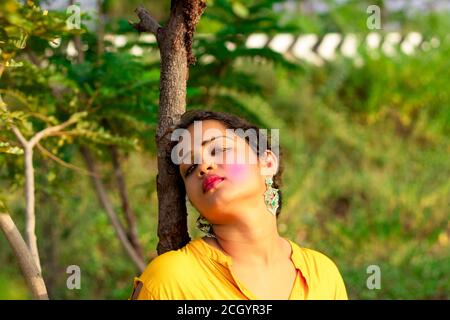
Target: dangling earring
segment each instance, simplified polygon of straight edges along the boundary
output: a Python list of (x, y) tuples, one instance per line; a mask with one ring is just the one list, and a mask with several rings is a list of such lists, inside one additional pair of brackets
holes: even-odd
[(212, 232), (212, 226), (204, 217), (200, 215), (197, 219), (196, 223), (196, 227), (201, 231), (208, 237), (212, 237), (215, 238), (215, 236)]
[(266, 177), (265, 180), (266, 188), (267, 188), (264, 194), (264, 197), (265, 203), (269, 212), (276, 216), (276, 213), (279, 206), (279, 194), (278, 189), (272, 187), (273, 182), (272, 178)]

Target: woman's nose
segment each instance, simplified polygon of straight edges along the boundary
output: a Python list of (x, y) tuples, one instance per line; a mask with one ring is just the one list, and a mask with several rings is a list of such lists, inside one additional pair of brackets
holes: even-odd
[(214, 157), (209, 155), (210, 154), (204, 154), (201, 162), (199, 165), (199, 176), (201, 177), (206, 174), (210, 171), (214, 169), (215, 169), (216, 165), (214, 159)]
[(208, 161), (204, 161), (200, 164), (199, 165), (199, 176), (202, 177), (210, 171), (214, 169), (215, 165), (214, 162)]

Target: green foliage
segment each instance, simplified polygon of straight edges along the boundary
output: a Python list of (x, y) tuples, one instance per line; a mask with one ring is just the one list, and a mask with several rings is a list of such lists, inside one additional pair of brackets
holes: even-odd
[[(244, 117), (264, 127), (268, 127), (269, 122), (273, 115), (266, 106), (267, 111), (263, 112), (255, 105), (246, 103), (236, 97), (244, 95), (251, 99), (264, 99), (264, 92), (258, 82), (256, 76), (242, 67), (247, 63), (271, 64), (298, 72), (300, 67), (286, 59), (285, 57), (269, 48), (246, 48), (245, 43), (247, 38), (250, 34), (264, 32), (270, 35), (281, 32), (299, 32), (298, 28), (288, 23), (280, 24), (282, 16), (271, 9), (275, 1), (253, 1), (244, 3), (239, 1), (211, 1), (198, 27), (198, 32), (210, 31), (209, 26), (213, 26), (214, 36), (197, 37), (195, 48), (196, 55), (198, 62), (190, 71), (188, 98), (188, 107), (197, 107), (231, 112)], [(212, 84), (210, 78), (211, 73), (217, 76), (216, 81)]]
[(23, 150), (20, 148), (16, 146), (11, 146), (10, 143), (6, 142), (0, 142), (0, 152), (12, 154), (18, 155), (23, 154)]
[(24, 5), (15, 0), (4, 0), (0, 5), (0, 24), (2, 27), (0, 30), (0, 55), (3, 62), (8, 65), (14, 65), (14, 61), (11, 60), (17, 52), (25, 48), (30, 37), (35, 36), (50, 41), (61, 35), (66, 29), (65, 14), (52, 12), (44, 11), (32, 1), (25, 1)]
[[(406, 134), (416, 133), (426, 139), (434, 140), (450, 133), (450, 100), (447, 88), (450, 80), (450, 66), (447, 58), (449, 51), (448, 41), (436, 51), (419, 52), (410, 57), (402, 54), (393, 58), (374, 54), (370, 52), (364, 52), (364, 65), (355, 73), (350, 61), (341, 60), (323, 69), (318, 69), (314, 76), (317, 80), (316, 87), (320, 95), (328, 105), (352, 114), (357, 119), (370, 123), (384, 121), (391, 119), (397, 123), (398, 130)], [(436, 69), (443, 71), (436, 77)], [(326, 77), (331, 73), (333, 77)]]

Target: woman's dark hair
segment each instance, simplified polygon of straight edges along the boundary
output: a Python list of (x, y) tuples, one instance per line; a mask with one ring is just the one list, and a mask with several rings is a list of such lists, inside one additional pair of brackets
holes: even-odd
[[(243, 136), (249, 145), (259, 157), (267, 150), (272, 150), (271, 141), (270, 137), (267, 137), (261, 132), (259, 127), (250, 123), (246, 120), (240, 117), (228, 113), (215, 111), (209, 111), (196, 109), (192, 109), (184, 113), (181, 117), (179, 121), (172, 130), (181, 129), (186, 129), (196, 121), (211, 120), (221, 121), (228, 129), (232, 129), (234, 130), (241, 129), (245, 132), (250, 129), (254, 129), (257, 134), (258, 141), (255, 142), (249, 139), (247, 135)], [(273, 187), (279, 189), (279, 206), (276, 213), (277, 219), (282, 209), (282, 193), (280, 187), (281, 187), (283, 168), (281, 160), (282, 157), (281, 146), (279, 146), (278, 159), (279, 167), (277, 173), (273, 177)], [(267, 142), (267, 148), (264, 150), (260, 150), (259, 139), (264, 137)], [(171, 144), (170, 151), (179, 142), (177, 141)], [(183, 187), (184, 189), (184, 183), (182, 183)], [(181, 176), (180, 174), (181, 182), (182, 180)]]

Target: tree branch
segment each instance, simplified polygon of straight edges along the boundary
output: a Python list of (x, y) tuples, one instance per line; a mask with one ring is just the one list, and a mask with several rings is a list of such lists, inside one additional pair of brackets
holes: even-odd
[(42, 146), (40, 143), (37, 143), (37, 147), (38, 149), (44, 156), (48, 157), (62, 166), (75, 171), (81, 174), (90, 176), (94, 176), (94, 173), (88, 171), (84, 169), (64, 161), (60, 158), (53, 154)]
[(58, 132), (71, 125), (77, 122), (79, 120), (72, 118), (70, 118), (70, 119), (58, 125), (44, 129), (41, 131), (37, 133), (28, 141), (25, 138), (21, 132), (16, 126), (12, 125), (11, 127), (13, 132), (16, 136), (23, 147), (27, 147), (34, 148), (35, 145), (43, 138), (47, 136), (56, 135), (58, 134)]
[(141, 6), (134, 10), (136, 14), (140, 20), (138, 23), (134, 23), (130, 21), (128, 22), (139, 32), (149, 32), (153, 33), (158, 39), (158, 32), (160, 28), (162, 28), (160, 24), (156, 21), (144, 7)]
[(93, 185), (94, 185), (99, 201), (105, 210), (112, 225), (115, 230), (119, 240), (132, 260), (138, 268), (140, 272), (144, 271), (146, 265), (142, 258), (137, 254), (134, 248), (129, 241), (127, 237), (123, 227), (117, 215), (109, 198), (105, 187), (99, 176), (94, 160), (91, 153), (89, 149), (85, 147), (80, 148), (82, 154), (84, 158), (89, 171), (95, 174), (91, 176)]
[(102, 4), (103, 0), (97, 0), (96, 3), (98, 17), (97, 28), (97, 63), (100, 63), (100, 59), (104, 52), (104, 24), (103, 11)]
[(123, 211), (127, 222), (127, 231), (128, 237), (136, 252), (141, 258), (143, 257), (142, 250), (138, 236), (137, 232), (136, 223), (136, 217), (134, 212), (130, 204), (128, 197), (127, 188), (125, 178), (121, 166), (119, 153), (116, 146), (112, 144), (109, 149), (111, 155), (114, 171), (115, 176)]
[(37, 244), (37, 239), (35, 233), (35, 195), (33, 157), (33, 148), (30, 143), (25, 138), (17, 127), (13, 125), (12, 130), (22, 145), (24, 150), (24, 160), (25, 182), (26, 213), (25, 224), (25, 231), (28, 247), (37, 267), (38, 271), (41, 272), (41, 267)]
[(18, 139), (20, 143), (21, 143), (24, 148), (28, 145), (28, 142), (17, 127), (13, 125), (12, 125), (11, 129)]
[(34, 147), (41, 139), (45, 137), (53, 134), (60, 131), (69, 126), (77, 122), (79, 120), (74, 118), (71, 118), (66, 121), (58, 125), (44, 129), (36, 134), (30, 139), (29, 143), (31, 147)]
[(43, 300), (48, 300), (48, 296), (45, 284), (30, 252), (28, 249), (26, 244), (16, 227), (9, 214), (0, 213), (0, 228), (4, 233), (19, 263), (20, 268), (27, 284), (32, 294), (34, 299)]
[[(1, 94), (0, 95), (0, 111), (6, 112), (7, 111), (6, 104), (3, 102)], [(4, 61), (0, 61), (0, 80), (2, 76), (5, 69)]]

